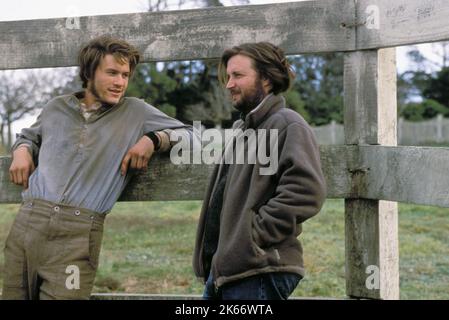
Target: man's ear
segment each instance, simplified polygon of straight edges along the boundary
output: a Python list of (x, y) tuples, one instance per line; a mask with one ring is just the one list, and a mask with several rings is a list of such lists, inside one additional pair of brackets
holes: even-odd
[(264, 77), (262, 77), (262, 85), (265, 92), (267, 95), (272, 89), (272, 85), (270, 80)]

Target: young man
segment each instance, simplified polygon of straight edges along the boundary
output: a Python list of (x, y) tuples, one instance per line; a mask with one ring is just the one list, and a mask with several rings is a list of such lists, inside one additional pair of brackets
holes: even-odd
[[(256, 148), (238, 137), (226, 145), (222, 162), (215, 168), (203, 205), (198, 228), (193, 264), (195, 273), (206, 282), (203, 298), (208, 299), (287, 299), (304, 275), (302, 248), (297, 238), (301, 232), (301, 223), (318, 213), (325, 199), (325, 182), (321, 168), (318, 148), (312, 129), (300, 115), (285, 107), (285, 99), (279, 94), (289, 88), (293, 75), (283, 51), (270, 43), (251, 43), (238, 46), (224, 52), (220, 64), (222, 79), (231, 96), (234, 107), (241, 112), (241, 120), (237, 120), (232, 127), (244, 135), (251, 130), (260, 137), (264, 131), (278, 138), (267, 148), (278, 165), (273, 174), (262, 174), (264, 168), (260, 161), (255, 163), (235, 164), (227, 162), (229, 151), (234, 153), (236, 142), (244, 143), (243, 148), (244, 152), (256, 152)], [(265, 143), (273, 140), (266, 138)]]
[(10, 178), (13, 183), (24, 186), (23, 203), (7, 238), (4, 252), (5, 256), (4, 281), (2, 294), (4, 299), (88, 299), (92, 289), (99, 258), (105, 215), (110, 211), (131, 177), (129, 169), (145, 169), (153, 153), (168, 151), (171, 146), (169, 135), (172, 130), (191, 139), (192, 128), (168, 116), (137, 98), (124, 97), (130, 77), (139, 61), (140, 56), (137, 50), (125, 41), (105, 36), (91, 40), (79, 53), (80, 76), (85, 91), (53, 98), (43, 109), (36, 123), (21, 132), (12, 148), (13, 160), (10, 169)]

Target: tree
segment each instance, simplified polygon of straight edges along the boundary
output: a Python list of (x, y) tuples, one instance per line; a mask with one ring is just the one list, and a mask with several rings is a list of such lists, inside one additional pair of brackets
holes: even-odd
[(398, 101), (399, 113), (408, 119), (417, 121), (434, 117), (437, 112), (449, 117), (449, 42), (434, 43), (432, 46), (433, 60), (423, 55), (417, 46), (412, 46), (412, 49), (408, 51), (407, 55), (414, 64), (414, 68), (405, 72), (399, 76), (398, 87)]
[(431, 52), (433, 56), (433, 59), (428, 59), (416, 45), (411, 47), (407, 54), (411, 61), (415, 63), (416, 70), (422, 71), (425, 70), (432, 70), (444, 68), (449, 66), (449, 41), (443, 42), (431, 43)]
[(332, 120), (343, 123), (343, 55), (340, 53), (328, 53), (320, 55), (304, 55), (292, 57), (291, 60), (296, 72), (296, 81), (293, 90), (298, 92), (304, 102), (304, 109), (309, 117), (310, 123), (314, 125), (323, 125), (328, 123)]
[(80, 87), (79, 81), (74, 76), (76, 68), (63, 68), (55, 70), (36, 70), (2, 71), (0, 73), (0, 107), (0, 142), (9, 150), (13, 142), (12, 129), (12, 124), (28, 115), (33, 115), (40, 111), (47, 101), (55, 96), (75, 91), (79, 91)]
[(432, 99), (436, 101), (445, 106), (449, 109), (449, 67), (443, 67), (441, 70), (432, 75), (428, 77), (428, 81), (426, 83), (422, 92), (424, 97), (428, 99)]
[(427, 58), (417, 46), (412, 46), (407, 55), (414, 65), (412, 69), (404, 72), (398, 78), (398, 90), (399, 94), (398, 98), (400, 111), (404, 108), (407, 103), (414, 102), (423, 98), (431, 99), (435, 100), (448, 107), (449, 107), (449, 99), (447, 99), (447, 91), (449, 63), (449, 42), (432, 43), (432, 59)]
[(403, 116), (406, 120), (413, 121), (420, 121), (429, 119), (434, 118), (437, 114), (441, 114), (445, 115), (448, 113), (448, 109), (444, 106), (436, 101), (431, 99), (427, 99), (421, 102), (413, 102), (409, 103), (405, 106), (401, 112), (401, 116)]
[[(213, 126), (217, 124), (222, 124), (222, 121), (231, 119), (232, 106), (226, 97), (224, 91), (218, 83), (216, 61), (184, 61), (180, 62), (149, 63), (139, 65), (126, 94), (139, 97), (170, 115), (175, 116), (181, 121), (190, 122), (194, 120), (201, 120), (206, 126)], [(148, 3), (148, 11), (160, 11), (174, 8), (179, 9), (183, 7), (200, 7), (223, 6), (222, 2), (218, 0), (178, 0), (177, 5), (167, 0), (150, 1)], [(235, 0), (232, 4), (248, 4), (249, 0)]]
[(310, 115), (305, 108), (305, 103), (301, 97), (301, 96), (298, 91), (290, 90), (285, 93), (284, 94), (286, 101), (287, 106), (298, 113), (308, 122), (310, 122)]
[(78, 73), (79, 69), (75, 67), (69, 67), (65, 68), (61, 68), (56, 70), (52, 70), (52, 75), (51, 79), (53, 80), (51, 87), (50, 96), (53, 97), (61, 95), (71, 94), (75, 92), (82, 91), (82, 83), (79, 77), (78, 78)]
[(0, 118), (1, 116), (0, 133), (1, 142), (8, 150), (11, 146), (13, 140), (11, 127), (13, 122), (23, 118), (27, 114), (33, 113), (38, 110), (49, 97), (49, 90), (48, 86), (49, 80), (48, 76), (44, 72), (30, 71), (25, 72), (11, 71), (1, 71), (0, 74), (0, 104)]

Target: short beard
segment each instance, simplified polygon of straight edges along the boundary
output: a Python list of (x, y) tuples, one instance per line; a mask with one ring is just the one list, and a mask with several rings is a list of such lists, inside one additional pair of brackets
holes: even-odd
[(265, 96), (265, 92), (264, 92), (262, 83), (260, 79), (256, 81), (254, 91), (251, 92), (251, 95), (247, 96), (242, 96), (242, 100), (233, 105), (235, 106), (234, 107), (241, 112), (246, 115), (247, 114), (254, 109), (261, 103)]
[(111, 104), (107, 102), (102, 100), (95, 85), (94, 79), (93, 79), (88, 88), (89, 90), (96, 99), (101, 105), (110, 106), (111, 106)]

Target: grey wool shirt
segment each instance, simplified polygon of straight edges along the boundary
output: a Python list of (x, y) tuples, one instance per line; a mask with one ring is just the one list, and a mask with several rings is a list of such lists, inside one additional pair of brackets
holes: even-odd
[(48, 102), (35, 122), (31, 127), (22, 130), (12, 148), (13, 151), (20, 145), (24, 144), (28, 146), (37, 167), (29, 179), (29, 188), (22, 192), (23, 200), (41, 199), (57, 203), (89, 209), (103, 214), (110, 211), (131, 178), (130, 170), (124, 177), (120, 173), (121, 163), (126, 153), (146, 133), (153, 131), (165, 131), (176, 130), (179, 135), (187, 135), (190, 142), (192, 138), (192, 127), (168, 116), (139, 98), (123, 97), (117, 105), (103, 107), (86, 120), (80, 113), (80, 101), (84, 93), (80, 92), (75, 94), (59, 96)]

